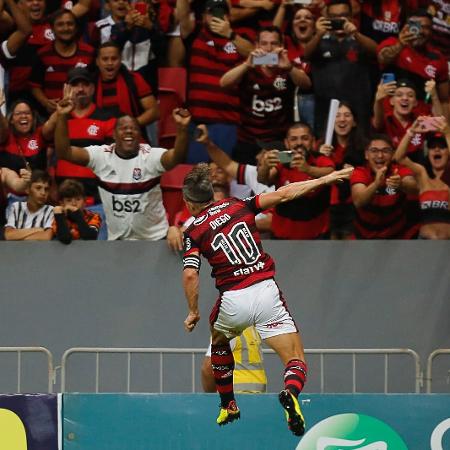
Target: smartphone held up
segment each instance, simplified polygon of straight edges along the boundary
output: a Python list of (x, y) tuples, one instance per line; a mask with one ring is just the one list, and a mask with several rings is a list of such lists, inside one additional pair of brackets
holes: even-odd
[(279, 55), (276, 53), (269, 53), (262, 55), (258, 56), (254, 56), (252, 57), (252, 61), (253, 65), (278, 65), (279, 59)]

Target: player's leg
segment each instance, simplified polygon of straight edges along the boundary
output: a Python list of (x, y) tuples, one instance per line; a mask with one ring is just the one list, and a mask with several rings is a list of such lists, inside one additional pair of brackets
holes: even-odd
[(284, 381), (285, 389), (280, 392), (279, 396), (279, 400), (285, 411), (289, 429), (296, 435), (300, 436), (304, 434), (305, 425), (303, 416), (297, 399), (300, 392), (301, 392), (306, 381), (307, 371), (307, 367), (305, 361), (304, 350), (300, 335), (297, 331), (296, 333), (292, 333), (282, 334), (265, 339), (265, 341), (280, 357), (285, 367), (284, 374)]
[(307, 367), (305, 363), (304, 348), (295, 323), (287, 308), (286, 303), (276, 283), (272, 279), (260, 283), (261, 288), (255, 303), (255, 326), (261, 337), (280, 357), (285, 367), (284, 374), (284, 381), (285, 389), (280, 392), (279, 399), (286, 413), (289, 428), (295, 435), (302, 435), (304, 431), (304, 421), (297, 398), (306, 380)]
[(230, 339), (221, 332), (211, 327), (211, 334), (212, 341), (211, 346), (211, 365), (217, 391), (221, 400), (221, 408), (216, 422), (220, 425), (224, 425), (235, 420), (240, 418), (240, 412), (235, 400), (233, 385), (234, 357), (229, 343)]

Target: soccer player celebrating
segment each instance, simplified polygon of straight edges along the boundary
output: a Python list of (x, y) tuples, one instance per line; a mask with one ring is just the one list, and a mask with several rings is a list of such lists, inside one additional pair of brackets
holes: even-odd
[(285, 411), (289, 428), (297, 437), (304, 434), (305, 425), (297, 398), (306, 381), (307, 369), (302, 341), (295, 323), (287, 308), (286, 303), (274, 280), (275, 268), (273, 259), (263, 250), (260, 237), (255, 225), (255, 215), (262, 211), (306, 194), (317, 188), (349, 177), (352, 168), (336, 171), (320, 178), (286, 185), (273, 192), (265, 193), (243, 200), (229, 198), (215, 202), (207, 166), (200, 163), (184, 179), (183, 195), (188, 209), (196, 218), (184, 233), (184, 260), (183, 283), (189, 311), (184, 323), (186, 331), (191, 332), (200, 319), (198, 306), (200, 253), (206, 258), (212, 267), (212, 271), (220, 296), (210, 315), (210, 327), (212, 339), (211, 362), (217, 390), (221, 400), (221, 407), (217, 421), (218, 425), (224, 425), (240, 418), (240, 412), (235, 400), (233, 388), (234, 358), (228, 342), (249, 326), (254, 325), (261, 337), (280, 357), (285, 367), (284, 376), (285, 389), (280, 392), (279, 400)]

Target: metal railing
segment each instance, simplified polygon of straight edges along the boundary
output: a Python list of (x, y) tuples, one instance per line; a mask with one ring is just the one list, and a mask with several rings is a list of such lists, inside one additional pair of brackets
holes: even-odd
[[(196, 372), (195, 367), (196, 359), (196, 355), (204, 356), (206, 350), (198, 348), (187, 348), (183, 349), (165, 348), (101, 348), (79, 347), (68, 349), (63, 355), (61, 365), (61, 392), (66, 392), (67, 370), (67, 363), (70, 356), (74, 354), (95, 354), (95, 393), (99, 392), (100, 378), (100, 354), (127, 354), (126, 381), (126, 392), (130, 392), (131, 388), (131, 381), (132, 369), (131, 358), (133, 354), (159, 354), (159, 393), (164, 392), (163, 379), (164, 381), (164, 356), (170, 354), (191, 354), (191, 388), (192, 392), (196, 392)], [(325, 355), (352, 355), (352, 393), (357, 392), (356, 387), (356, 361), (358, 355), (384, 355), (384, 393), (388, 392), (389, 355), (405, 355), (413, 358), (414, 369), (415, 391), (418, 394), (422, 385), (422, 376), (420, 366), (420, 360), (418, 355), (414, 350), (401, 348), (393, 348), (388, 349), (308, 349), (304, 351), (308, 355), (320, 355), (320, 393), (324, 392), (325, 378)], [(274, 354), (275, 352), (270, 349), (263, 349), (264, 354)]]
[[(436, 349), (429, 355), (427, 359), (426, 378), (426, 393), (431, 393), (432, 389), (432, 382), (433, 378), (432, 371), (433, 360), (438, 356), (445, 354), (450, 355), (450, 349)], [(450, 368), (448, 371), (448, 377), (450, 377)]]
[(23, 353), (43, 353), (47, 358), (47, 383), (48, 393), (53, 393), (54, 376), (53, 357), (51, 352), (47, 348), (43, 347), (0, 347), (0, 353), (17, 353), (17, 393), (21, 393), (22, 375), (22, 359)]

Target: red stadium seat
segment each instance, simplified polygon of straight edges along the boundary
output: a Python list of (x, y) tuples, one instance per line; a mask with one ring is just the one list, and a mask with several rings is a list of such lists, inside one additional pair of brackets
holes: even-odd
[(183, 107), (186, 97), (186, 68), (158, 68), (159, 86), (158, 95), (159, 101), (160, 117), (158, 127), (158, 132), (159, 146), (169, 148), (173, 147), (176, 134), (176, 128), (175, 123), (172, 117), (172, 112), (174, 108)]
[(163, 174), (160, 181), (163, 197), (163, 201), (168, 217), (169, 223), (172, 225), (178, 212), (182, 210), (184, 206), (182, 195), (182, 189), (184, 178), (188, 172), (192, 169), (193, 165), (189, 164), (180, 164), (173, 169)]

